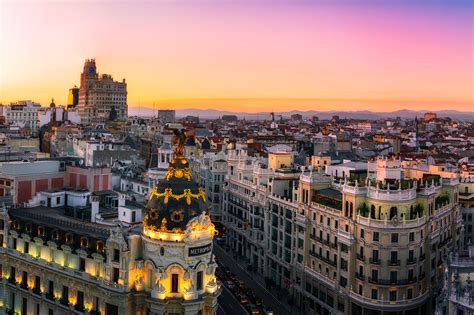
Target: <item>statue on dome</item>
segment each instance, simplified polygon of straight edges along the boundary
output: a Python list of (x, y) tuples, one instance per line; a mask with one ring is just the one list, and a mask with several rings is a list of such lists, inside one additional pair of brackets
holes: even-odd
[(186, 139), (185, 131), (184, 129), (178, 130), (180, 129), (174, 129), (174, 136), (172, 144), (175, 146), (174, 157), (172, 158), (176, 159), (180, 159), (184, 158), (184, 147)]

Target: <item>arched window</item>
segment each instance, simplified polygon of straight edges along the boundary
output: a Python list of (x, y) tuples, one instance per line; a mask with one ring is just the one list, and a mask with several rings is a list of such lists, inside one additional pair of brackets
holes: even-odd
[(73, 238), (71, 234), (69, 233), (67, 233), (65, 237), (65, 242), (69, 244), (70, 243), (72, 242)]
[(349, 216), (348, 215), (349, 203), (347, 200), (345, 203), (345, 217)]
[(44, 227), (40, 227), (42, 226), (38, 227), (37, 232), (38, 236), (43, 237), (44, 235)]
[(372, 219), (376, 219), (376, 212), (375, 214), (376, 209), (374, 205), (371, 205), (371, 209), (370, 216)]
[(84, 248), (88, 247), (88, 239), (85, 237), (81, 237), (80, 244), (81, 247)]
[(98, 241), (96, 244), (96, 250), (99, 252), (104, 252), (104, 242), (102, 241)]
[(397, 216), (398, 213), (396, 212), (398, 212), (397, 207), (391, 207), (390, 210), (390, 214), (389, 219), (393, 219), (392, 218)]

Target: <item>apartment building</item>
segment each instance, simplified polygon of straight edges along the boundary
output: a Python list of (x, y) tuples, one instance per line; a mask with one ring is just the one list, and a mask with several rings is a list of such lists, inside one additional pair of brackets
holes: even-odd
[(29, 128), (31, 131), (31, 135), (35, 136), (38, 134), (39, 122), (39, 118), (38, 113), (42, 106), (38, 103), (33, 102), (29, 100), (23, 101), (13, 102), (9, 105), (0, 106), (0, 116), (4, 117), (6, 123), (16, 126), (20, 128)]
[(207, 198), (207, 204), (210, 211), (211, 219), (215, 222), (222, 222), (223, 215), (221, 210), (224, 191), (223, 189), (227, 172), (227, 165), (226, 154), (221, 151), (219, 152), (206, 152), (199, 156), (192, 156), (190, 159), (190, 167), (193, 175), (206, 192)]
[(395, 314), (427, 314), (434, 310), (434, 297), (444, 274), (444, 261), (450, 250), (462, 246), (462, 220), (458, 194), (459, 180), (454, 177), (411, 172), (412, 177), (408, 177), (398, 159), (391, 157), (379, 158), (369, 163), (367, 175), (351, 179), (347, 175), (338, 179), (327, 175), (311, 166), (300, 170), (270, 167), (270, 152), (268, 160), (247, 157), (244, 150), (235, 150), (228, 153), (228, 178), (223, 205), (224, 223), (228, 228), (227, 241), (235, 253), (244, 257), (252, 267), (278, 286), (287, 290), (289, 295), (305, 314), (384, 314), (389, 311)]

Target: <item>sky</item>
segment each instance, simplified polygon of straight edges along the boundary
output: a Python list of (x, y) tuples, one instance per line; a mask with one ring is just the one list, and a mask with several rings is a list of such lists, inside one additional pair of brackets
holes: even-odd
[(48, 106), (52, 97), (57, 104), (66, 104), (68, 88), (78, 84), (85, 58), (96, 58), (98, 72), (112, 74), (115, 80), (127, 80), (129, 106), (164, 108), (212, 108), (234, 111), (339, 110), (383, 110), (414, 109), (474, 111), (474, 6), (472, 1), (402, 0), (343, 1), (255, 0), (160, 0), (156, 1), (68, 0), (0, 0), (0, 102), (6, 103), (28, 98)]

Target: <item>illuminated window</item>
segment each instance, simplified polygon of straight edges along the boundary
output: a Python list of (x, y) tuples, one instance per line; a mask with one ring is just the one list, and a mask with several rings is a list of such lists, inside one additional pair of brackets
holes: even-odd
[(103, 252), (104, 250), (104, 243), (102, 241), (98, 241), (96, 246), (96, 250), (99, 252)]
[(171, 292), (174, 293), (178, 293), (179, 277), (179, 275), (177, 274), (172, 274), (171, 283)]
[(57, 231), (53, 231), (52, 236), (54, 240), (59, 240), (59, 232)]
[(88, 242), (87, 238), (83, 237), (82, 237), (80, 242), (80, 246), (84, 248), (87, 247), (88, 247)]
[(66, 243), (71, 243), (73, 238), (72, 239), (72, 235), (68, 233), (67, 235), (66, 233), (65, 239)]
[(198, 290), (202, 290), (203, 286), (203, 272), (201, 271), (200, 270), (197, 274), (196, 289)]
[(41, 237), (44, 236), (44, 227), (38, 227), (37, 233), (39, 237), (40, 235)]

